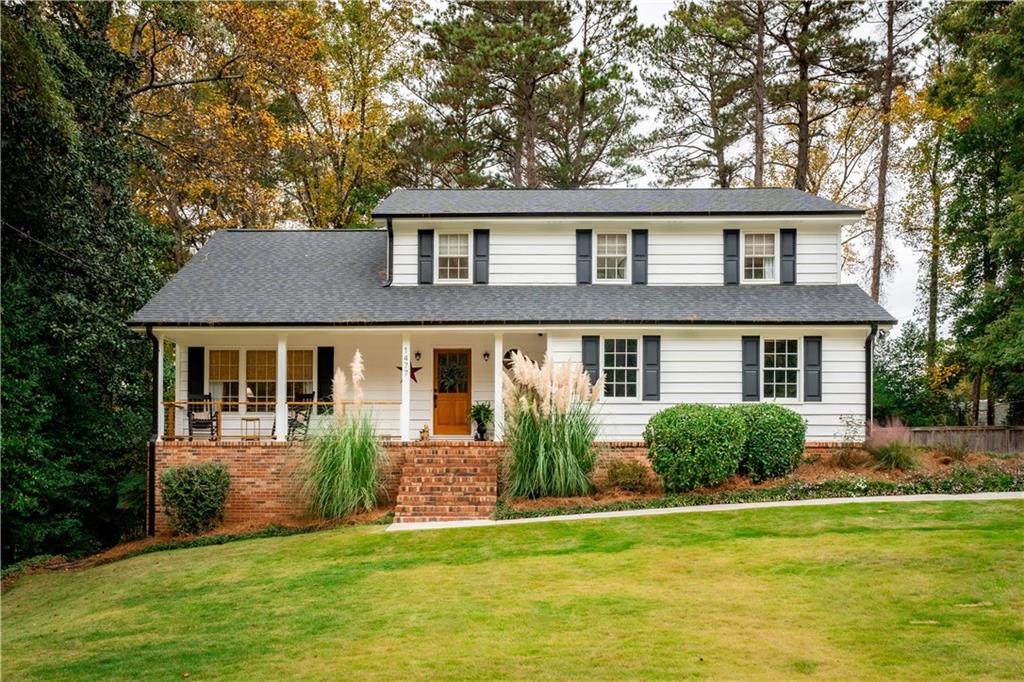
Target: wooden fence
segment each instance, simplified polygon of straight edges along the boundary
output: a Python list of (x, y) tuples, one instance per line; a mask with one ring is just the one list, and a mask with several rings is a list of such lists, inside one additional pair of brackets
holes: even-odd
[(916, 427), (911, 429), (911, 443), (926, 446), (947, 445), (957, 447), (966, 445), (971, 451), (982, 452), (1013, 453), (1024, 452), (1024, 427)]

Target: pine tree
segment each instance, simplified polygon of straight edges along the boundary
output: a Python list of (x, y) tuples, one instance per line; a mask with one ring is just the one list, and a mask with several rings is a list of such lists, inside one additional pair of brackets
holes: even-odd
[(792, 113), (791, 143), (795, 148), (793, 166), (793, 187), (807, 190), (813, 132), (818, 122), (864, 100), (867, 94), (864, 82), (870, 66), (870, 46), (867, 41), (852, 37), (853, 30), (862, 23), (867, 6), (843, 0), (787, 0), (772, 5), (769, 33), (785, 53), (785, 69), (782, 79), (772, 87), (773, 98), (777, 105)]
[(750, 100), (744, 65), (734, 49), (722, 42), (713, 27), (720, 24), (721, 9), (710, 9), (695, 3), (680, 3), (670, 13), (668, 23), (653, 37), (648, 48), (644, 74), (650, 93), (650, 104), (657, 112), (658, 126), (650, 137), (649, 146), (660, 174), (668, 184), (681, 184), (707, 176), (718, 187), (732, 187), (749, 158), (739, 143), (749, 134)]
[(638, 175), (641, 169), (633, 162), (638, 143), (635, 127), (640, 118), (638, 111), (639, 96), (628, 64), (646, 33), (638, 24), (635, 6), (628, 0), (573, 0), (570, 7), (580, 46), (572, 51), (570, 67), (541, 90), (546, 117), (540, 133), (543, 178), (546, 185), (567, 188), (616, 183)]

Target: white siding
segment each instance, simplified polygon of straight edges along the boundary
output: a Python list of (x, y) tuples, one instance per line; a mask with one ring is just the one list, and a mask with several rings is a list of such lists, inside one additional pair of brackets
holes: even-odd
[[(865, 412), (864, 342), (868, 330), (842, 330), (814, 328), (786, 328), (770, 330), (747, 328), (714, 330), (688, 329), (651, 329), (629, 333), (610, 330), (608, 337), (638, 337), (642, 334), (661, 334), (661, 400), (657, 402), (637, 399), (607, 399), (600, 403), (601, 438), (605, 440), (639, 440), (648, 419), (657, 411), (676, 404), (701, 402), (724, 405), (742, 402), (741, 336), (753, 334), (768, 338), (798, 338), (804, 335), (819, 335), (823, 337), (822, 367), (823, 381), (823, 402), (783, 401), (807, 420), (807, 440), (812, 441), (840, 441), (845, 428), (840, 416), (863, 420)], [(551, 352), (556, 361), (580, 360), (583, 333), (553, 332), (550, 338)]]
[[(805, 335), (822, 336), (822, 402), (785, 402), (807, 419), (809, 441), (840, 441), (845, 430), (841, 417), (864, 418), (865, 388), (864, 345), (867, 327), (735, 327), (678, 327), (609, 329), (583, 328), (496, 330), (413, 330), (410, 334), (413, 353), (421, 352), (421, 359), (412, 365), (422, 367), (411, 387), (411, 432), (415, 439), (423, 425), (432, 423), (433, 373), (433, 349), (471, 349), (472, 401), (494, 401), (494, 365), (500, 358), (483, 359), (484, 352), (494, 354), (494, 332), (503, 333), (505, 350), (517, 348), (539, 361), (548, 349), (555, 361), (580, 360), (583, 334), (638, 338), (645, 334), (661, 335), (661, 401), (648, 403), (637, 398), (600, 401), (601, 440), (639, 440), (649, 418), (660, 409), (684, 402), (702, 402), (723, 405), (741, 402), (741, 336), (756, 335), (766, 338), (799, 338)], [(357, 347), (363, 353), (365, 369), (364, 399), (400, 401), (401, 330), (308, 329), (289, 333), (289, 348), (335, 347), (335, 363), (350, 375), (349, 364)], [(177, 345), (177, 392), (179, 400), (186, 399), (188, 344), (210, 348), (270, 348), (276, 331), (204, 330), (166, 330)], [(399, 433), (399, 405), (371, 407), (381, 433), (397, 437)], [(224, 414), (224, 433), (239, 433), (238, 415)], [(273, 415), (262, 416), (263, 435), (269, 435)], [(177, 419), (179, 433), (185, 433), (184, 412)]]
[(723, 230), (731, 228), (772, 231), (788, 226), (797, 229), (797, 284), (839, 284), (839, 222), (773, 219), (725, 221), (721, 220), (665, 219), (558, 219), (453, 220), (394, 220), (393, 284), (400, 286), (417, 284), (417, 229), (433, 229), (439, 233), (447, 231), (470, 231), (475, 228), (490, 229), (490, 285), (575, 285), (575, 232), (577, 228), (601, 231), (627, 232), (632, 229), (647, 229), (649, 233), (649, 285), (718, 285), (723, 283)]

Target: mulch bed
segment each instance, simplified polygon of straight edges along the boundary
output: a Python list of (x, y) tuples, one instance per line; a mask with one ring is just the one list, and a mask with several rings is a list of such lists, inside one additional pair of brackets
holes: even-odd
[[(869, 480), (894, 482), (908, 481), (921, 476), (939, 476), (950, 473), (957, 466), (968, 466), (974, 468), (985, 465), (998, 467), (1004, 470), (1012, 470), (1024, 465), (1024, 453), (995, 457), (982, 453), (971, 453), (964, 459), (957, 461), (946, 455), (936, 452), (920, 452), (915, 455), (916, 465), (913, 469), (906, 471), (878, 469), (871, 461), (871, 457), (864, 452), (861, 462), (856, 466), (845, 468), (836, 463), (836, 452), (827, 452), (807, 459), (790, 475), (757, 483), (744, 476), (735, 475), (720, 486), (697, 489), (694, 494), (708, 494), (717, 492), (776, 487), (789, 482), (819, 483), (831, 480), (856, 477)], [(531, 499), (517, 499), (506, 502), (509, 508), (515, 510), (527, 510), (577, 506), (581, 507), (605, 505), (618, 502), (660, 498), (665, 494), (659, 489), (641, 493), (635, 493), (612, 489), (600, 489), (591, 495), (580, 497), (550, 497)]]

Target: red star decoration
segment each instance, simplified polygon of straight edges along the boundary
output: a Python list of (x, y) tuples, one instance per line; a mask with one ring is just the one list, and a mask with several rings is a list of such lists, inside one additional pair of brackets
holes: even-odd
[[(416, 376), (417, 372), (423, 369), (423, 367), (418, 367), (412, 366), (414, 367), (410, 367), (410, 376), (413, 382), (418, 382)], [(401, 366), (396, 366), (397, 370), (401, 371)]]

